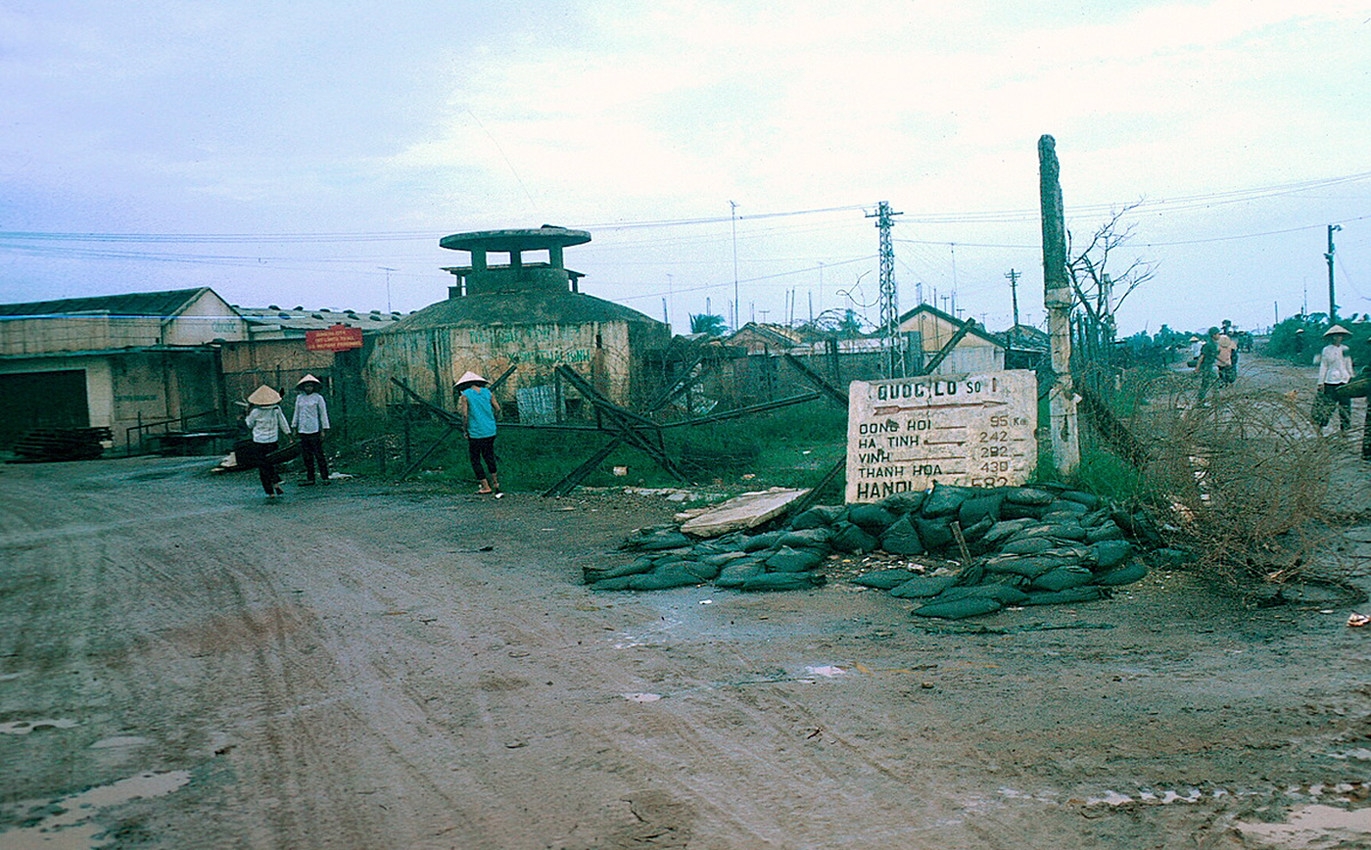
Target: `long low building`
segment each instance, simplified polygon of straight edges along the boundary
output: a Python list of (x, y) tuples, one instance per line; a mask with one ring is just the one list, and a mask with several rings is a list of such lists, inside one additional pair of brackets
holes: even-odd
[(209, 287), (171, 291), (65, 299), (0, 305), (0, 436), (0, 446), (8, 445), (19, 435), (37, 428), (110, 428), (116, 447), (138, 442), (140, 428), (171, 420), (222, 420), (226, 411), (217, 344), (248, 339), (248, 323)]

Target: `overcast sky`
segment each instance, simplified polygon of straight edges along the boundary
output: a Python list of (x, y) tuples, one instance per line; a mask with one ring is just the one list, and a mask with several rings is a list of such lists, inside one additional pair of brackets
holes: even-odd
[(1371, 2), (1241, 2), (801, 2), (340, 2), (87, 2), (0, 0), (0, 302), (209, 286), (235, 305), (412, 311), (446, 296), (444, 265), (465, 265), (469, 255), (437, 247), (447, 233), (556, 224), (590, 230), (593, 242), (566, 250), (566, 265), (586, 274), (581, 290), (631, 306), (686, 331), (689, 314), (713, 312), (730, 320), (736, 286), (742, 320), (786, 321), (848, 306), (878, 320), (878, 233), (869, 215), (884, 200), (900, 213), (893, 232), (901, 311), (924, 299), (1003, 329), (1012, 319), (1008, 271), (1020, 270), (1019, 305), (1025, 322), (1043, 321), (1037, 138), (1054, 135), (1069, 228), (1078, 240), (1131, 204), (1132, 242), (1116, 259), (1154, 262), (1156, 277), (1125, 300), (1118, 320), (1123, 331), (1203, 328), (1225, 317), (1254, 328), (1301, 310), (1328, 311), (1327, 226), (1336, 224), (1335, 280), (1341, 316), (1371, 310)]

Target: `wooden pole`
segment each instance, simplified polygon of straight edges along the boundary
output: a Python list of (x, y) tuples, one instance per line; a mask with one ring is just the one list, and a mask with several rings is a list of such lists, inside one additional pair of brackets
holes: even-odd
[(1074, 472), (1080, 461), (1076, 399), (1070, 372), (1071, 344), (1070, 321), (1072, 294), (1068, 276), (1062, 194), (1059, 179), (1059, 166), (1053, 136), (1044, 135), (1039, 138), (1040, 188), (1045, 294), (1044, 303), (1048, 313), (1053, 385), (1049, 391), (1050, 437), (1055, 468), (1060, 477)]

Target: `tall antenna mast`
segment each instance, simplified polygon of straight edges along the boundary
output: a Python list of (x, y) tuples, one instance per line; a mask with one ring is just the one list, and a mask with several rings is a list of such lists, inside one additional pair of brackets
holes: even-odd
[(876, 218), (879, 235), (880, 279), (880, 318), (885, 354), (884, 370), (887, 378), (903, 377), (905, 371), (901, 342), (898, 329), (899, 313), (897, 284), (894, 279), (894, 258), (891, 231), (893, 217), (903, 213), (892, 211), (888, 201), (881, 201), (875, 214), (868, 214), (866, 218)]

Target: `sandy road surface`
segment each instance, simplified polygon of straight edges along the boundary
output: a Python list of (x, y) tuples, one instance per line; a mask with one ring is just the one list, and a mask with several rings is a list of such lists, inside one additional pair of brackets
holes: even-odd
[(1363, 798), (1371, 756), (1371, 634), (1345, 626), (1348, 610), (1240, 609), (1178, 574), (1158, 574), (1111, 600), (1071, 609), (1008, 611), (976, 622), (1004, 633), (929, 632), (891, 597), (837, 583), (811, 592), (749, 595), (699, 588), (643, 594), (592, 594), (577, 583), (582, 565), (603, 559), (630, 528), (670, 516), (667, 503), (619, 496), (549, 501), (518, 493), (497, 502), (347, 481), (267, 504), (251, 479), (206, 475), (204, 459), (134, 459), (0, 468), (0, 848), (380, 848), (1303, 847), (1301, 835), (1285, 823), (1293, 810), (1320, 841), (1369, 839), (1345, 809)]

